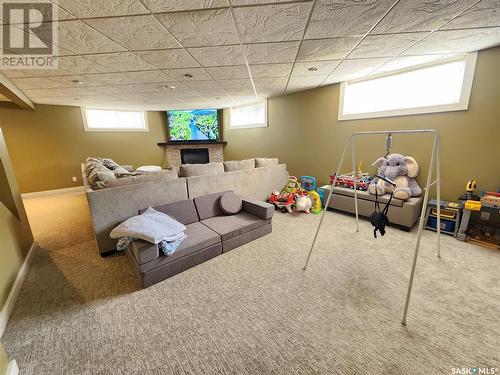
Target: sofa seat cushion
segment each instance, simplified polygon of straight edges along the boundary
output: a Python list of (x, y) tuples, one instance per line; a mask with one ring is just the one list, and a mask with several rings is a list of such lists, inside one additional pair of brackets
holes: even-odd
[(237, 214), (228, 216), (224, 215), (212, 217), (201, 221), (206, 226), (221, 235), (223, 241), (230, 239), (265, 225), (271, 222), (271, 219), (265, 220), (246, 212), (241, 212)]
[(205, 248), (221, 242), (221, 238), (220, 235), (199, 222), (198, 222), (187, 225), (185, 231), (186, 237), (173, 255), (167, 257), (161, 251), (159, 257), (150, 262), (140, 265), (141, 272), (146, 272), (153, 269), (181, 258), (189, 255)]

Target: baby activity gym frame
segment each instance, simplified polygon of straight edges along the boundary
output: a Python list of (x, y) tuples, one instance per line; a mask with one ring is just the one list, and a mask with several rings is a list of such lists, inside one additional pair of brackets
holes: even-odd
[[(435, 129), (424, 129), (420, 130), (392, 130), (358, 132), (352, 133), (345, 145), (340, 161), (333, 179), (325, 205), (328, 208), (336, 182), (337, 176), (341, 175), (341, 171), (349, 146), (351, 147), (352, 153), (352, 174), (355, 175), (356, 167), (356, 146), (355, 141), (357, 137), (380, 135), (386, 135), (386, 148), (388, 152), (392, 142), (392, 134), (411, 135), (429, 133), (434, 135), (434, 139), (424, 193), (424, 197), (418, 225), (418, 230), (414, 253), (404, 309), (403, 315), (401, 323), (406, 326), (406, 320), (413, 284), (415, 272), (419, 251), (422, 233), (424, 225), (426, 208), (429, 200), (429, 192), (431, 187), (436, 183), (437, 215), (437, 257), (440, 258), (440, 212), (441, 200), (440, 177), (440, 135)], [(303, 269), (306, 270), (308, 264), (322, 225), (326, 211), (326, 208), (322, 214), (316, 231)], [(356, 232), (359, 232), (359, 222), (356, 180), (354, 177), (354, 195), (356, 226)], [(436, 169), (436, 178), (432, 183), (433, 169), (435, 163)]]

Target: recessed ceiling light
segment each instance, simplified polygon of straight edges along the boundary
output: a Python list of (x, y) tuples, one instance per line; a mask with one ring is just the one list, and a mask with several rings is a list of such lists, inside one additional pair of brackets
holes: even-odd
[(318, 70), (319, 69), (315, 67), (311, 67), (307, 69), (310, 70), (308, 71), (314, 72)]
[(73, 80), (72, 82), (79, 85), (83, 85), (83, 82), (78, 80)]
[(188, 73), (183, 75), (188, 78), (192, 78), (193, 76), (194, 75)]
[(168, 90), (175, 90), (176, 88), (175, 86), (171, 85), (166, 85), (162, 87), (163, 89)]

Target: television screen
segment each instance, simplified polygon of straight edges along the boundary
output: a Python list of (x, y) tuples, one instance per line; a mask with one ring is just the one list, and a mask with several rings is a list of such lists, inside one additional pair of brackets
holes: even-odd
[(218, 140), (220, 139), (220, 133), (218, 113), (217, 109), (202, 109), (198, 110), (175, 110), (167, 112), (168, 121), (169, 139), (171, 141), (195, 141)]

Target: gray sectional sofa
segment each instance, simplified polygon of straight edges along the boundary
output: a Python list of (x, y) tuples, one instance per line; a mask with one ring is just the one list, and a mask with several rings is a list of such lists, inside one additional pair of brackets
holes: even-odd
[(140, 283), (142, 287), (147, 287), (244, 244), (271, 232), (273, 227), (271, 222), (274, 212), (274, 206), (258, 200), (243, 198), (243, 210), (233, 215), (227, 215), (222, 212), (219, 206), (219, 199), (226, 192), (220, 192), (153, 207), (158, 211), (162, 212), (174, 218), (186, 226), (186, 238), (174, 254), (168, 257), (161, 252), (157, 245), (141, 240), (135, 240), (126, 252), (136, 272)]
[(269, 194), (275, 190), (281, 190), (288, 180), (288, 173), (285, 164), (278, 164), (278, 159), (256, 159), (252, 162), (244, 161), (217, 163), (185, 165), (179, 169), (179, 177), (176, 170), (165, 170), (158, 172), (149, 172), (144, 175), (126, 177), (95, 185), (91, 185), (88, 178), (89, 174), (88, 165), (82, 163), (82, 176), (91, 214), (93, 229), (99, 252), (104, 256), (115, 252), (116, 246), (116, 240), (110, 239), (109, 234), (113, 228), (142, 209), (194, 198), (212, 193), (230, 190), (243, 197), (264, 201), (268, 198)]

